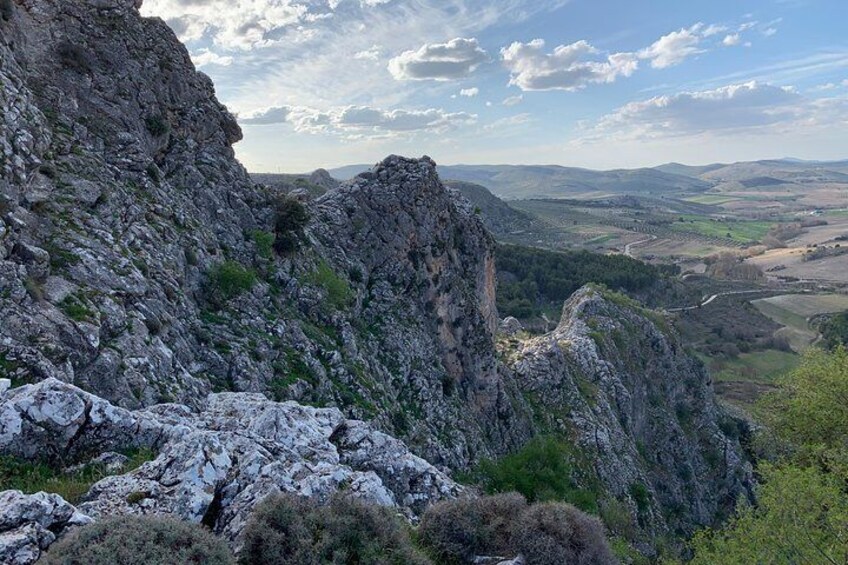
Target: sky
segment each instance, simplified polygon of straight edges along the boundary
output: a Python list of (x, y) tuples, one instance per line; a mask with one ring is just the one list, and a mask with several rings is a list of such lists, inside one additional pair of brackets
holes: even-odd
[(213, 79), (219, 99), (237, 116), (245, 137), (235, 148), (239, 158), (251, 172), (302, 172), (357, 163), (374, 163), (391, 153), (409, 156), (429, 155), (441, 164), (553, 164), (601, 169), (652, 166), (671, 161), (696, 164), (788, 157), (819, 160), (848, 159), (848, 0), (144, 0), (142, 15), (162, 17), (187, 47), (196, 66)]

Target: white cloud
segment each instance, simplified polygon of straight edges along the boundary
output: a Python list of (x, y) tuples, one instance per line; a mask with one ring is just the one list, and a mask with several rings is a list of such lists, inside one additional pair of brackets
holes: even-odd
[(703, 29), (702, 33), (703, 37), (709, 37), (728, 31), (728, 27), (723, 25), (712, 24)]
[(703, 52), (699, 45), (704, 35), (704, 26), (701, 22), (688, 28), (684, 28), (663, 36), (647, 48), (640, 50), (638, 54), (640, 58), (649, 60), (653, 68), (662, 69), (679, 64), (689, 57)]
[(735, 46), (741, 44), (741, 37), (739, 33), (730, 34), (726, 35), (722, 41), (723, 46)]
[(748, 82), (705, 91), (687, 92), (655, 97), (648, 100), (630, 103), (603, 117), (582, 139), (588, 141), (611, 137), (630, 139), (651, 139), (680, 136), (691, 136), (709, 133), (770, 132), (844, 123), (848, 118), (848, 98), (838, 98), (811, 100), (803, 97), (793, 89), (754, 82)]
[(770, 27), (763, 30), (762, 33), (765, 37), (770, 37), (776, 34), (778, 30), (774, 27)]
[(508, 97), (502, 101), (502, 105), (509, 107), (514, 106), (520, 104), (523, 100), (523, 95), (512, 96)]
[(479, 46), (477, 39), (455, 38), (446, 43), (434, 44), (425, 44), (417, 50), (406, 51), (389, 61), (388, 69), (396, 80), (432, 80), (443, 81), (463, 78), (468, 76), (481, 64), (487, 62), (489, 58), (485, 50)]
[(207, 49), (201, 49), (196, 52), (191, 54), (191, 58), (197, 68), (211, 65), (228, 66), (232, 64), (234, 60), (232, 56), (223, 56), (211, 51)]
[(295, 131), (303, 133), (317, 133), (321, 132), (342, 134), (355, 133), (381, 133), (390, 132), (394, 133), (422, 131), (441, 132), (447, 131), (462, 125), (469, 125), (476, 122), (477, 116), (463, 112), (449, 113), (439, 109), (410, 110), (400, 109), (386, 110), (365, 106), (355, 106), (339, 107), (326, 111), (302, 106), (282, 106), (269, 108), (238, 118), (241, 125), (277, 125), (287, 123), (291, 125)]
[(382, 53), (382, 48), (377, 45), (372, 45), (371, 47), (365, 50), (360, 51), (354, 54), (354, 59), (361, 60), (378, 61)]
[(479, 88), (474, 87), (466, 89), (461, 89), (459, 95), (465, 97), (472, 98), (477, 96), (480, 93)]
[(557, 46), (552, 53), (544, 53), (545, 42), (541, 39), (536, 39), (528, 43), (515, 42), (501, 50), (502, 60), (511, 73), (510, 84), (515, 85), (525, 91), (561, 90), (575, 91), (594, 83), (612, 83), (620, 76), (629, 76), (638, 68), (638, 62), (632, 53), (614, 53), (604, 59), (599, 55), (599, 51), (583, 40), (567, 45)]

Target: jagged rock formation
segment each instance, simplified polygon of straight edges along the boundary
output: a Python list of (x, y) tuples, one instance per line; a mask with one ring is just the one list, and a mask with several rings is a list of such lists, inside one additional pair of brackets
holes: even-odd
[[(69, 463), (141, 441), (161, 449), (158, 460), (95, 486), (84, 509), (93, 514), (145, 509), (212, 521), (227, 536), (239, 529), (237, 516), (272, 487), (321, 491), (347, 481), (415, 512), (440, 493), (388, 472), (399, 458), (424, 469), (389, 432), (432, 463), (459, 469), (514, 450), (535, 434), (550, 431), (569, 435), (593, 459), (596, 473), (608, 491), (626, 502), (650, 535), (705, 523), (744, 489), (748, 475), (737, 444), (722, 433), (707, 376), (635, 306), (619, 305), (586, 290), (571, 300), (558, 331), (539, 339), (505, 338), (498, 352), (493, 241), (469, 202), (440, 183), (433, 160), (392, 157), (338, 188), (320, 173), (311, 182), (327, 184), (327, 193), (307, 203), (310, 219), (296, 252), (279, 255), (267, 248), (274, 236), (276, 189), (256, 185), (233, 157), (231, 145), (241, 137), (234, 118), (216, 101), (210, 79), (194, 70), (187, 53), (161, 20), (139, 18), (136, 0), (13, 0), (10, 18), (0, 20), (0, 153), (0, 380), (10, 377), (14, 388), (3, 398), (57, 397), (56, 404), (46, 404), (35, 422), (50, 422), (48, 435), (7, 401), (0, 422), (0, 452), (31, 459), (61, 457)], [(211, 273), (227, 260), (241, 266), (243, 286), (223, 297)], [(288, 421), (290, 436), (277, 437), (265, 418)], [(258, 392), (276, 400), (337, 407), (324, 410), (268, 402)], [(428, 484), (454, 488), (427, 465)], [(267, 474), (232, 463), (251, 456)], [(135, 506), (125, 500), (135, 490), (152, 493)], [(636, 483), (646, 485), (648, 503), (631, 486)], [(315, 440), (319, 453), (297, 451)]]
[(687, 355), (660, 315), (644, 310), (625, 296), (586, 286), (566, 301), (559, 326), (551, 333), (523, 341), (516, 339), (502, 341), (503, 352), (525, 396), (531, 400), (537, 422), (544, 429), (570, 435), (591, 463), (606, 492), (628, 503), (640, 526), (649, 530), (686, 534), (699, 524), (709, 524), (717, 515), (732, 509), (740, 493), (750, 495), (753, 474), (736, 440), (728, 438), (720, 424), (735, 425), (716, 405), (708, 375), (701, 364)]
[[(340, 490), (373, 503), (396, 507), (413, 520), (431, 502), (460, 495), (463, 489), (420, 457), (413, 456), (402, 442), (375, 430), (363, 422), (346, 420), (338, 409), (304, 407), (293, 402), (275, 403), (258, 394), (226, 393), (209, 395), (204, 410), (198, 413), (183, 405), (165, 404), (134, 412), (114, 406), (102, 399), (54, 379), (17, 388), (0, 397), (0, 453), (31, 459), (38, 457), (57, 465), (88, 461), (95, 455), (112, 450), (143, 447), (155, 449), (157, 458), (128, 473), (108, 477), (93, 485), (77, 512), (56, 495), (25, 497), (9, 490), (0, 497), (28, 507), (38, 504), (39, 513), (0, 504), (0, 531), (16, 540), (38, 540), (41, 549), (54, 540), (38, 528), (64, 529), (67, 525), (84, 523), (86, 519), (126, 513), (175, 515), (186, 520), (205, 524), (237, 546), (239, 537), (254, 505), (273, 492), (294, 492), (321, 500)], [(15, 545), (0, 540), (0, 548)]]

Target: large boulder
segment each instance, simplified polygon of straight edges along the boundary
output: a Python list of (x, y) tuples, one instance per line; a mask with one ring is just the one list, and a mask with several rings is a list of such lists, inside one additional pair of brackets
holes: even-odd
[(0, 563), (7, 565), (27, 565), (38, 560), (42, 553), (61, 535), (73, 527), (90, 523), (92, 519), (80, 512), (57, 495), (41, 492), (30, 495), (14, 490), (0, 492)]

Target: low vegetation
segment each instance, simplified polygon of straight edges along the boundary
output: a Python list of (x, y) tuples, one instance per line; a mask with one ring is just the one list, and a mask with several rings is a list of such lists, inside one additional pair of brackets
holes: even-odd
[(822, 336), (824, 346), (829, 349), (835, 349), (840, 346), (848, 346), (848, 310), (834, 315), (825, 321), (819, 328)]
[(91, 69), (92, 64), (90, 55), (82, 46), (68, 41), (63, 41), (57, 45), (57, 53), (59, 62), (65, 67), (73, 70), (81, 74), (88, 73)]
[(118, 563), (125, 565), (171, 565), (176, 563), (203, 565), (233, 565), (235, 561), (224, 541), (213, 534), (204, 527), (172, 518), (133, 516), (106, 518), (78, 529), (51, 546), (47, 556), (38, 562), (48, 565), (112, 565)]
[(148, 131), (153, 137), (162, 137), (170, 131), (170, 126), (162, 114), (149, 115), (145, 120), (145, 124)]
[(14, 6), (12, 0), (0, 0), (0, 17), (2, 20), (7, 21), (11, 19), (13, 15), (14, 11)]
[[(28, 462), (3, 454), (0, 458), (0, 490), (19, 490), (27, 494), (43, 491), (58, 494), (71, 503), (75, 503), (81, 499), (94, 483), (112, 474), (104, 466), (97, 464), (90, 464), (73, 471), (67, 472), (54, 465)], [(128, 472), (155, 458), (154, 453), (148, 449), (134, 449), (123, 452), (130, 459), (121, 471)]]
[(353, 298), (353, 293), (347, 281), (336, 274), (334, 270), (325, 261), (321, 260), (318, 264), (316, 269), (307, 275), (304, 280), (308, 284), (320, 287), (326, 292), (326, 301), (333, 309), (342, 310), (349, 306)]
[(231, 299), (252, 289), (256, 282), (257, 276), (253, 270), (245, 267), (236, 261), (229, 260), (213, 266), (208, 274), (208, 281), (210, 288), (219, 298), (226, 299)]
[(553, 436), (540, 436), (527, 443), (521, 450), (496, 461), (484, 460), (470, 476), (489, 494), (517, 491), (530, 502), (547, 501), (566, 501), (585, 511), (597, 512), (597, 490), (583, 487), (578, 484), (579, 479), (589, 482), (583, 475), (578, 466), (578, 456), (570, 445)]
[(391, 509), (364, 503), (338, 494), (325, 505), (317, 505), (305, 498), (290, 494), (281, 494), (269, 498), (256, 508), (245, 530), (243, 547), (239, 560), (242, 565), (256, 565), (270, 563), (289, 563), (301, 565), (316, 565), (328, 563), (349, 564), (426, 565), (432, 563), (413, 543), (408, 526)]
[(601, 522), (566, 503), (550, 502), (528, 505), (523, 497), (514, 492), (475, 499), (461, 499), (441, 502), (430, 507), (422, 518), (419, 534), (420, 541), (433, 556), (437, 563), (456, 564), (474, 563), (477, 556), (509, 556), (522, 555), (527, 565), (560, 565), (566, 563), (607, 564), (616, 562), (605, 536), (605, 528)]

